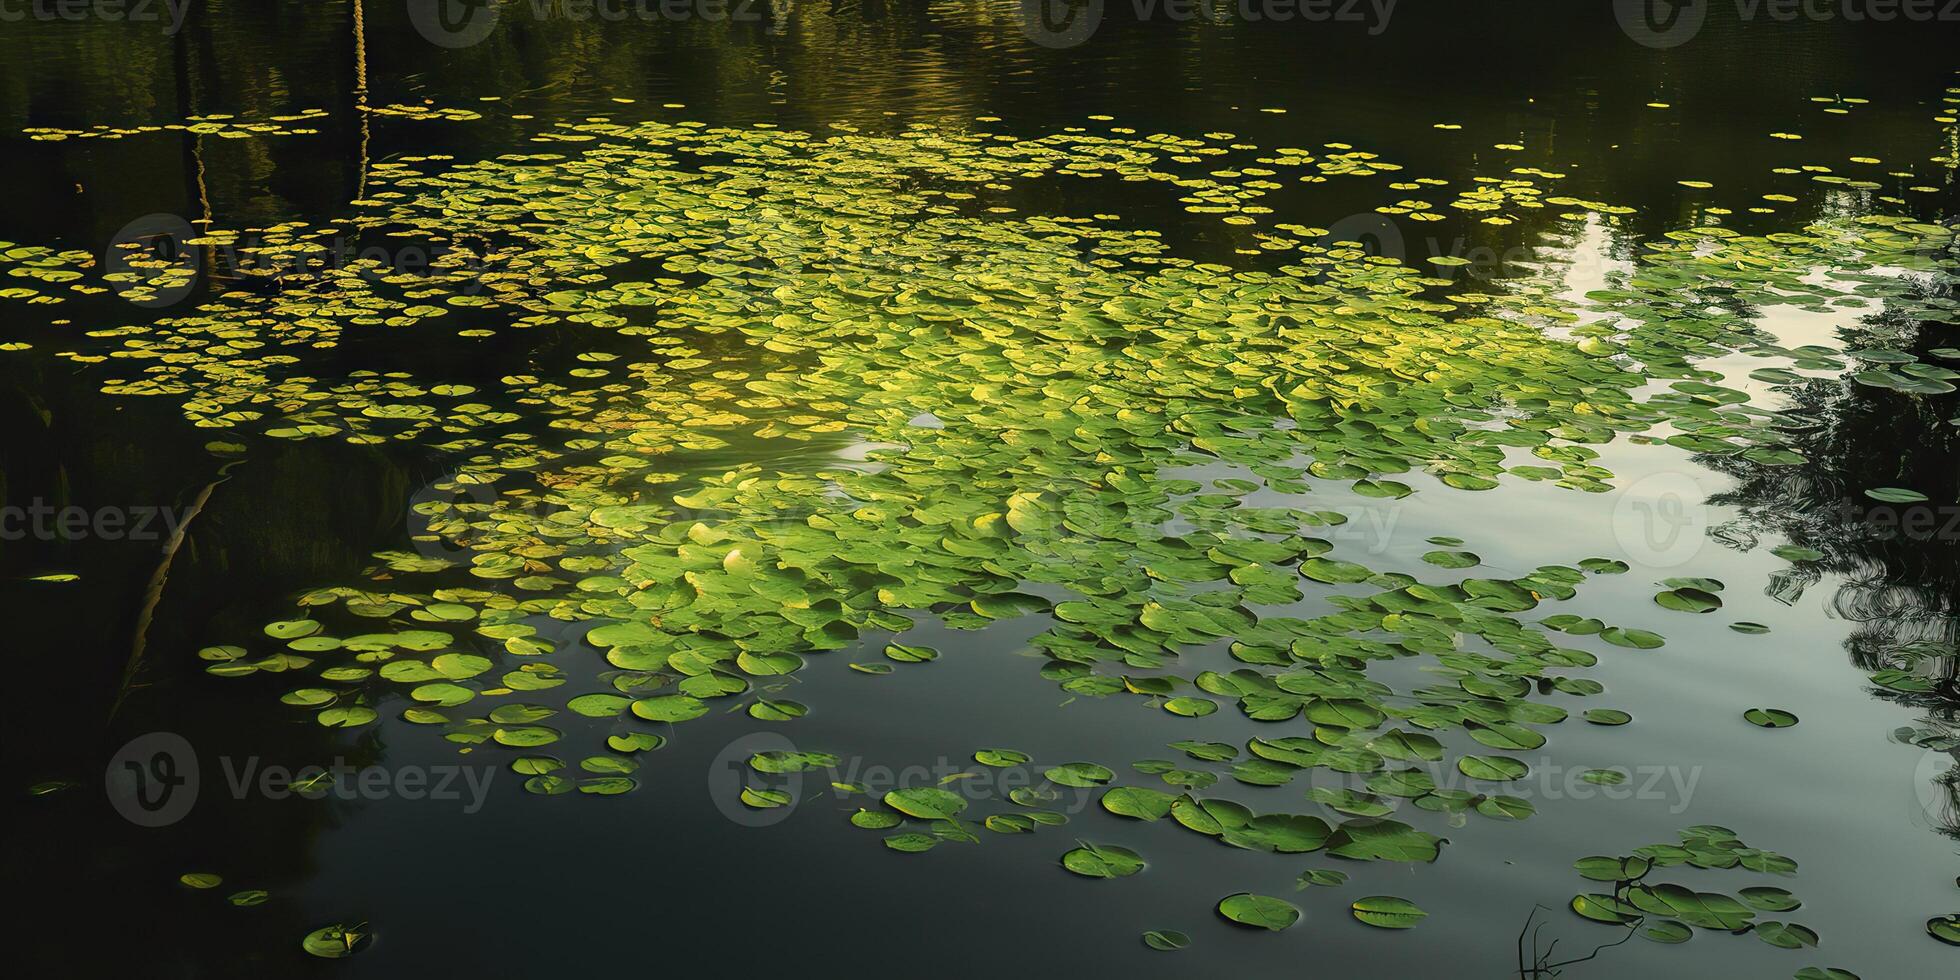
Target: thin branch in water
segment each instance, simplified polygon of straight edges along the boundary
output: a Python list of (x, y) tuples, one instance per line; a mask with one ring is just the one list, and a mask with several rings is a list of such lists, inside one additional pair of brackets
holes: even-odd
[(192, 503), (166, 543), (162, 560), (153, 573), (145, 589), (133, 639), (131, 653), (123, 672), (116, 697), (108, 714), (112, 722), (131, 689), (140, 670), (147, 643), (147, 632), (154, 618), (173, 560), (187, 539), (190, 524), (208, 504), (217, 486), (229, 479), (229, 470), (243, 460), (237, 460), (220, 467), (218, 478), (203, 487)]

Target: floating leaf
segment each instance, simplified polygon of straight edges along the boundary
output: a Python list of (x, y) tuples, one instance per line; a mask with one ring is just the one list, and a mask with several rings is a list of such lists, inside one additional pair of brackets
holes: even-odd
[(1229, 920), (1243, 925), (1276, 931), (1288, 928), (1300, 919), (1301, 913), (1298, 908), (1281, 899), (1248, 893), (1238, 893), (1222, 899), (1218, 906), (1218, 912)]
[(1096, 878), (1128, 877), (1142, 870), (1145, 864), (1139, 855), (1128, 849), (1112, 845), (1098, 845), (1085, 842), (1080, 846), (1065, 853), (1061, 860), (1063, 866), (1076, 874)]
[(1411, 929), (1427, 916), (1426, 912), (1407, 900), (1390, 896), (1368, 896), (1356, 901), (1350, 906), (1354, 917), (1365, 924), (1386, 929)]

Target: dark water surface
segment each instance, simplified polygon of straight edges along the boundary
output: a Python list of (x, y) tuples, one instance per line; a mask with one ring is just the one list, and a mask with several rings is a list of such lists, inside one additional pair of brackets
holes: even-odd
[[(1295, 893), (1293, 878), (1325, 857), (1235, 851), (1158, 824), (1118, 820), (1075, 791), (1070, 825), (900, 856), (844, 819), (860, 806), (809, 773), (793, 811), (750, 811), (734, 798), (756, 732), (845, 756), (841, 779), (883, 789), (970, 766), (975, 748), (1011, 745), (1045, 764), (1094, 759), (1120, 771), (1182, 737), (1239, 743), (1270, 731), (1232, 711), (1178, 720), (1127, 696), (1065, 700), (1028, 645), (1045, 616), (962, 632), (922, 623), (904, 642), (939, 648), (940, 660), (868, 679), (845, 665), (877, 656), (889, 634), (813, 659), (790, 694), (814, 710), (786, 728), (720, 712), (678, 727), (620, 798), (532, 796), (495, 745), (465, 755), (384, 707), (378, 723), (342, 732), (205, 669), (196, 652), (292, 615), (295, 595), (358, 580), (376, 551), (410, 547), (413, 504), (456, 465), (435, 447), (259, 439), (236, 466), (202, 447), (241, 435), (189, 426), (173, 400), (105, 397), (102, 367), (54, 357), (129, 308), (107, 295), (57, 309), (0, 304), (0, 340), (34, 344), (0, 356), (0, 495), (8, 507), (197, 511), (153, 595), (167, 541), (71, 532), (0, 541), (0, 617), (9, 631), (10, 884), (18, 902), (9, 953), (21, 975), (254, 976), (300, 971), (370, 976), (596, 973), (1481, 977), (1516, 976), (1516, 937), (1535, 904), (1562, 959), (1618, 937), (1571, 914), (1575, 858), (1672, 840), (1680, 827), (1713, 823), (1803, 863), (1789, 882), (1822, 945), (1798, 953), (1718, 932), (1677, 947), (1636, 939), (1567, 970), (1568, 977), (1784, 977), (1813, 964), (1885, 979), (1952, 975), (1956, 951), (1927, 937), (1925, 920), (1960, 909), (1951, 755), (1893, 733), (1953, 727), (1960, 528), (1944, 528), (1960, 497), (1955, 395), (1914, 396), (1854, 386), (1846, 397), (1775, 396), (1816, 418), (1798, 477), (1765, 482), (1670, 445), (1596, 445), (1619, 484), (1670, 478), (1700, 489), (1705, 527), (1743, 527), (1759, 547), (1700, 546), (1691, 564), (1599, 579), (1556, 612), (1665, 626), (1663, 650), (1604, 649), (1593, 676), (1639, 721), (1623, 729), (1566, 722), (1540, 754), (1551, 769), (1626, 766), (1649, 792), (1609, 795), (1586, 783), (1534, 784), (1535, 817), (1515, 822), (1398, 814), (1451, 841), (1436, 864), (1338, 862), (1350, 883)], [(1711, 221), (1756, 234), (1875, 212), (1952, 222), (1960, 128), (1950, 123), (1960, 35), (1952, 23), (1741, 22), (1722, 4), (1689, 44), (1658, 51), (1630, 41), (1603, 2), (1400, 3), (1384, 23), (1140, 22), (1117, 3), (1085, 44), (1060, 49), (1031, 42), (1013, 2), (777, 4), (744, 21), (583, 22), (510, 4), (480, 44), (430, 44), (400, 2), (193, 3), (184, 24), (0, 21), (0, 153), (8, 178), (0, 240), (102, 252), (121, 228), (152, 213), (240, 228), (347, 217), (374, 164), (441, 153), (463, 162), (537, 151), (532, 133), (593, 117), (895, 132), (920, 123), (1030, 137), (1096, 124), (1191, 136), (1222, 131), (1262, 148), (1347, 143), (1459, 188), (1515, 165), (1563, 172), (1558, 193), (1635, 209), (1576, 235), (1551, 220), (1400, 222), (1406, 256), (1531, 257), (1577, 294), (1628, 267), (1636, 244)], [(1383, 503), (1341, 493), (1376, 567), (1421, 574), (1427, 537), (1454, 534), (1505, 573), (1595, 555), (1628, 558), (1613, 496), (1523, 482), (1475, 495), (1414, 473), (1415, 496)], [(1227, 263), (1244, 243), (1157, 191), (1108, 180), (1035, 182), (1008, 195), (1022, 212), (1121, 215), (1190, 257)], [(301, 768), (341, 759), (398, 773), (461, 764), (489, 784), (484, 799), (273, 799), (226, 784), (247, 765)], [(136, 827), (104, 798), (102, 772), (119, 747), (152, 731), (184, 736), (203, 777), (195, 809), (167, 827)], [(359, 342), (333, 355), (338, 366), (491, 378), (619, 344), (542, 331), (470, 343), (435, 337), (386, 364), (364, 363)], [(172, 131), (36, 142), (20, 129), (155, 126), (220, 113), (252, 121), (314, 108), (316, 134), (231, 139)], [(1324, 227), (1397, 199), (1379, 179), (1289, 185), (1263, 201), (1284, 219)], [(1914, 487), (1945, 511), (1923, 535), (1872, 538), (1846, 510), (1874, 486)], [(791, 460), (771, 445), (701, 452), (671, 468), (707, 475), (747, 462), (796, 471), (864, 457), (856, 436), (841, 432)], [(1773, 309), (1759, 323), (1789, 345), (1863, 346), (1858, 315)], [(1077, 837), (1132, 847), (1151, 862), (1135, 879), (1090, 882), (1054, 864)], [(1257, 935), (1217, 918), (1217, 899), (1240, 890), (1289, 898), (1306, 912), (1300, 927)], [(1650, 599), (1668, 574), (1728, 582), (1719, 617), (1664, 614)], [(1872, 157), (1913, 171), (1856, 191), (1773, 170)], [(1431, 913), (1414, 932), (1376, 932), (1352, 920), (1346, 905), (1362, 895), (1401, 895)], [(374, 946), (335, 964), (302, 956), (299, 937), (329, 922), (371, 922)], [(1866, 678), (1915, 640), (1947, 651), (1913, 665), (1931, 689), (1910, 696), (1878, 690)], [(1282, 789), (1219, 784), (1214, 793), (1293, 811), (1315, 774)], [(1795, 538), (1827, 554), (1796, 576), (1768, 548)], [(414, 104), (470, 109), (481, 119), (419, 120), (372, 110)], [(1798, 727), (1768, 733), (1738, 717), (1757, 705), (1794, 711)], [(1193, 948), (1163, 955), (1136, 941), (1145, 928), (1188, 932)], [(1913, 352), (1960, 345), (1954, 324), (1927, 323)], [(574, 690), (590, 689), (598, 668), (559, 652)], [(253, 887), (272, 893), (265, 905), (233, 909), (222, 896)], [(224, 875), (216, 893), (177, 884), (191, 870)], [(1219, 644), (1186, 659), (1220, 671), (1234, 666)], [(1488, 292), (1531, 269), (1487, 263)], [(1006, 792), (1015, 776), (989, 770), (983, 792)], [(1767, 637), (1731, 632), (1736, 619), (1772, 625)], [(64, 778), (75, 787), (32, 797), (26, 787)], [(1753, 215), (1764, 194), (1794, 198)]]

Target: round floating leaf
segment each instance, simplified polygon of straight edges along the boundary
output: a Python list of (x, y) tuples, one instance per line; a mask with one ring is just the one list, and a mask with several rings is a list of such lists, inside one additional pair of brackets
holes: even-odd
[(451, 653), (438, 656), (431, 661), (431, 667), (444, 677), (453, 680), (467, 679), (487, 671), (494, 665), (486, 658), (476, 655)]
[(439, 682), (420, 685), (412, 689), (409, 693), (415, 700), (434, 704), (445, 707), (458, 706), (476, 698), (476, 691), (453, 683)]
[(1498, 819), (1524, 820), (1535, 814), (1535, 807), (1528, 801), (1514, 796), (1498, 795), (1484, 799), (1476, 804), (1476, 811), (1485, 816)]
[(877, 811), (860, 808), (850, 819), (853, 825), (865, 829), (887, 829), (897, 826), (903, 822), (903, 817), (899, 814), (886, 811)]
[(1744, 719), (1755, 726), (1766, 728), (1786, 728), (1798, 724), (1798, 717), (1792, 713), (1779, 709), (1752, 708), (1744, 712)]
[(890, 791), (884, 795), (883, 802), (901, 813), (915, 818), (931, 820), (948, 819), (966, 810), (967, 803), (954, 793), (935, 787), (918, 787)]
[(634, 732), (620, 735), (608, 736), (607, 745), (616, 752), (632, 753), (655, 750), (666, 744), (666, 739), (658, 734)]
[(195, 889), (208, 889), (215, 888), (222, 884), (223, 880), (221, 876), (211, 873), (187, 873), (180, 876), (179, 880), (183, 885)]
[(1301, 916), (1300, 910), (1292, 904), (1277, 898), (1247, 893), (1238, 893), (1222, 899), (1217, 908), (1218, 912), (1227, 919), (1243, 925), (1275, 931), (1287, 928), (1297, 922)]
[(264, 627), (265, 635), (276, 639), (291, 640), (311, 635), (321, 630), (321, 624), (312, 620), (294, 620), (270, 623)]
[(614, 756), (593, 756), (582, 760), (579, 767), (588, 772), (606, 774), (630, 774), (638, 769), (638, 764), (629, 758)]
[(568, 709), (583, 716), (597, 718), (606, 718), (615, 717), (632, 704), (631, 699), (611, 694), (588, 694), (571, 699), (567, 704)]
[(354, 926), (339, 924), (330, 925), (312, 931), (303, 938), (302, 947), (305, 952), (316, 957), (335, 959), (347, 957), (364, 947), (369, 937), (365, 922)]
[(1424, 562), (1447, 569), (1461, 569), (1477, 566), (1481, 560), (1478, 555), (1465, 551), (1454, 551), (1440, 550), (1426, 553), (1421, 557)]
[(1599, 634), (1602, 639), (1614, 645), (1634, 649), (1654, 649), (1665, 645), (1665, 639), (1660, 635), (1646, 630), (1616, 627), (1609, 627)]
[(1300, 564), (1301, 574), (1313, 580), (1329, 584), (1352, 584), (1366, 581), (1374, 576), (1374, 572), (1362, 565), (1348, 562), (1316, 557), (1308, 559)]
[(1097, 878), (1127, 877), (1135, 874), (1144, 868), (1145, 863), (1138, 854), (1126, 848), (1112, 845), (1100, 845), (1084, 842), (1081, 846), (1065, 853), (1061, 860), (1062, 865), (1071, 872), (1088, 877)]
[(1926, 929), (1929, 935), (1938, 940), (1949, 945), (1960, 946), (1960, 914), (1948, 914), (1927, 920)]
[(1744, 903), (1757, 910), (1769, 912), (1787, 912), (1800, 907), (1801, 903), (1793, 894), (1784, 889), (1765, 886), (1742, 888), (1737, 894)]
[(1815, 932), (1799, 924), (1766, 921), (1756, 924), (1754, 932), (1762, 941), (1778, 948), (1793, 949), (1816, 946), (1819, 938)]
[(1659, 593), (1654, 598), (1655, 603), (1672, 610), (1694, 613), (1708, 613), (1722, 607), (1722, 600), (1713, 593), (1694, 588), (1678, 588)]
[(1644, 939), (1665, 944), (1676, 944), (1688, 941), (1693, 937), (1693, 930), (1683, 923), (1669, 919), (1651, 920), (1647, 927), (1641, 933)]
[(788, 792), (775, 789), (744, 787), (740, 794), (741, 801), (750, 808), (761, 809), (775, 808), (789, 805), (793, 799)]
[(227, 897), (227, 901), (232, 905), (238, 907), (251, 907), (265, 904), (269, 899), (269, 893), (263, 889), (242, 890)]
[(1396, 820), (1352, 820), (1341, 825), (1335, 837), (1330, 840), (1330, 853), (1338, 856), (1362, 860), (1380, 860), (1425, 863), (1435, 861), (1440, 853), (1440, 839)]
[(1412, 928), (1427, 916), (1426, 912), (1407, 900), (1391, 896), (1368, 896), (1356, 901), (1350, 906), (1354, 917), (1365, 924), (1386, 929), (1405, 929)]
[(762, 654), (745, 651), (737, 656), (736, 662), (739, 669), (752, 676), (775, 676), (793, 673), (804, 665), (803, 659), (798, 655), (786, 652), (766, 654)]
[(1336, 887), (1347, 882), (1348, 876), (1343, 872), (1324, 869), (1310, 869), (1299, 876), (1297, 886), (1303, 889), (1311, 886)]
[(1613, 925), (1623, 925), (1636, 921), (1642, 917), (1641, 911), (1610, 896), (1597, 894), (1577, 895), (1572, 899), (1571, 907), (1576, 914), (1593, 921)]
[(757, 720), (770, 721), (787, 721), (802, 717), (808, 713), (808, 707), (799, 702), (788, 700), (761, 699), (748, 707), (748, 714)]
[(1217, 711), (1217, 703), (1208, 699), (1188, 696), (1173, 698), (1165, 702), (1163, 708), (1170, 713), (1188, 717), (1204, 717)]
[(1585, 711), (1582, 716), (1589, 723), (1605, 726), (1618, 726), (1627, 724), (1632, 720), (1632, 716), (1623, 710), (1606, 708), (1596, 708)]
[(697, 698), (687, 695), (665, 695), (633, 701), (631, 709), (633, 714), (645, 720), (659, 722), (683, 722), (700, 717), (708, 712), (706, 704)]
[(939, 655), (937, 651), (931, 648), (919, 646), (911, 646), (903, 644), (891, 643), (886, 646), (884, 652), (887, 658), (900, 663), (921, 663), (935, 660)]
[(1745, 634), (1758, 635), (1770, 632), (1770, 628), (1762, 624), (1745, 621), (1740, 621), (1730, 624), (1729, 628), (1733, 631)]
[(635, 780), (627, 777), (603, 777), (581, 780), (577, 785), (578, 791), (583, 794), (607, 796), (624, 794), (635, 788), (637, 784)]
[(1022, 765), (1031, 760), (1029, 755), (1012, 749), (992, 748), (979, 750), (974, 755), (974, 759), (981, 764), (998, 768), (1004, 768)]
[(564, 768), (565, 763), (559, 759), (547, 756), (526, 756), (513, 760), (510, 765), (513, 771), (523, 775), (542, 775), (557, 771)]
[(313, 707), (324, 705), (334, 700), (337, 696), (336, 692), (330, 690), (314, 688), (304, 688), (289, 692), (281, 697), (282, 702), (291, 705)]
[(1052, 783), (1077, 788), (1090, 788), (1104, 784), (1114, 778), (1114, 772), (1105, 767), (1091, 762), (1073, 762), (1043, 770), (1043, 777)]
[(371, 709), (361, 706), (329, 707), (315, 716), (316, 721), (323, 726), (346, 728), (358, 727), (374, 721), (379, 716)]
[(940, 843), (940, 839), (930, 835), (917, 833), (908, 833), (889, 836), (884, 839), (884, 844), (890, 849), (904, 853), (917, 853), (929, 850)]
[(1106, 791), (1101, 800), (1102, 806), (1112, 814), (1143, 820), (1156, 820), (1168, 815), (1177, 797), (1171, 794), (1146, 788), (1132, 787), (1120, 787)]
[(1151, 949), (1161, 951), (1172, 951), (1184, 949), (1190, 945), (1190, 938), (1184, 933), (1172, 930), (1151, 930), (1142, 934), (1142, 942)]
[(523, 785), (527, 792), (540, 795), (558, 795), (571, 792), (575, 789), (575, 784), (571, 780), (555, 775), (538, 775), (526, 780)]
[(1031, 832), (1037, 827), (1037, 822), (1029, 816), (1020, 814), (999, 814), (986, 817), (983, 822), (988, 830), (998, 833), (1024, 833)]
[(499, 727), (492, 734), (492, 739), (501, 745), (518, 748), (535, 747), (550, 744), (558, 740), (561, 734), (558, 730), (543, 726), (517, 726), (513, 727)]
[(1470, 778), (1498, 782), (1516, 780), (1526, 775), (1529, 770), (1526, 764), (1518, 760), (1501, 756), (1465, 756), (1458, 759), (1457, 768), (1464, 775)]
[(1580, 859), (1574, 863), (1574, 867), (1582, 877), (1596, 881), (1615, 882), (1636, 880), (1644, 876), (1653, 866), (1649, 858), (1637, 856), (1621, 857), (1592, 856)]

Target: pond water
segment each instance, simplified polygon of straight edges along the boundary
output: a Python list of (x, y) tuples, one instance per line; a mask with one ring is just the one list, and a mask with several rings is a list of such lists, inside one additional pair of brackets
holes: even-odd
[(1960, 304), (1954, 293), (1960, 90), (1951, 22), (1781, 19), (1724, 4), (1659, 39), (1605, 4), (1492, 3), (1212, 8), (1087, 5), (1033, 27), (1015, 2), (592, 6), (191, 2), (118, 18), (32, 14), (0, 21), (0, 145), (12, 183), (0, 227), (0, 606), (11, 629), (19, 963), (35, 973), (182, 976), (658, 969), (715, 976), (781, 971), (1436, 976), (1653, 976), (1939, 976), (1952, 972), (1960, 882), (1955, 671), (1960, 564)]

